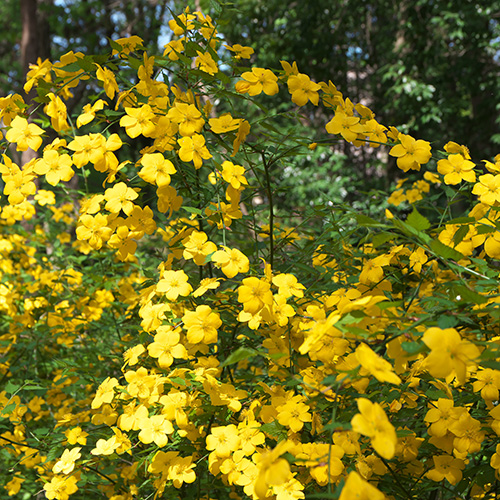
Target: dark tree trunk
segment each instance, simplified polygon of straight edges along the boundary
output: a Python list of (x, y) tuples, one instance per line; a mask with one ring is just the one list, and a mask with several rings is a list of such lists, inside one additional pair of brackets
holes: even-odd
[[(50, 36), (47, 18), (49, 8), (52, 4), (54, 0), (20, 0), (22, 28), (21, 47), (21, 62), (24, 80), (29, 70), (30, 64), (36, 63), (39, 57), (43, 60), (50, 57)], [(21, 164), (23, 165), (38, 156), (38, 152), (29, 149), (21, 154)], [(24, 96), (26, 101), (29, 104), (36, 95), (36, 91), (33, 90)], [(43, 5), (43, 9), (38, 8)], [(30, 115), (31, 120), (34, 115)]]

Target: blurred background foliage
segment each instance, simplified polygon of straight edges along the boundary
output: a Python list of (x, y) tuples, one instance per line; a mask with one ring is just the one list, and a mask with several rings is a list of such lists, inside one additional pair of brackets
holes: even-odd
[[(138, 34), (151, 54), (161, 53), (168, 40), (165, 36), (168, 21), (188, 5), (218, 19), (218, 28), (229, 44), (251, 45), (255, 50), (250, 65), (281, 69), (280, 60), (297, 63), (299, 70), (317, 81), (332, 81), (345, 96), (371, 107), (380, 122), (395, 125), (399, 130), (433, 142), (433, 148), (443, 148), (435, 139), (445, 136), (468, 146), (474, 160), (491, 159), (500, 149), (500, 5), (498, 0), (381, 0), (362, 2), (355, 0), (316, 0), (312, 3), (293, 0), (235, 0), (231, 2), (208, 0), (1, 0), (0, 5), (0, 95), (22, 91), (24, 76), (30, 64), (38, 58), (55, 60), (69, 50), (93, 54), (103, 52), (109, 45), (108, 40)], [(347, 144), (321, 146), (321, 138), (327, 138), (323, 126), (329, 118), (314, 110), (306, 112), (298, 108), (294, 127), (286, 133), (303, 137), (305, 142), (319, 140), (320, 146), (308, 154), (281, 157), (273, 171), (277, 185), (278, 213), (293, 213), (298, 207), (346, 203), (362, 209), (379, 202), (377, 189), (391, 189), (400, 173), (382, 149), (354, 148)], [(273, 99), (277, 128), (290, 121), (278, 119), (283, 108)], [(81, 88), (73, 99), (75, 105), (95, 89)], [(289, 102), (289, 94), (282, 88), (283, 103)], [(215, 114), (226, 111), (215, 102)], [(260, 117), (246, 116), (251, 121)]]

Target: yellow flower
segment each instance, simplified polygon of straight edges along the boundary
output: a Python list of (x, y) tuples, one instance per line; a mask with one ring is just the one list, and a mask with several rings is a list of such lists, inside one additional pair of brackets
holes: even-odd
[(244, 176), (245, 172), (244, 166), (236, 165), (229, 161), (224, 161), (222, 164), (222, 178), (235, 189), (238, 190), (240, 189), (242, 185), (247, 185), (248, 183)]
[(174, 433), (173, 424), (162, 415), (155, 415), (153, 416), (144, 418), (139, 421), (140, 431), (138, 438), (142, 443), (147, 444), (154, 442), (159, 447), (164, 447), (168, 442), (168, 435)]
[(111, 188), (105, 190), (104, 197), (107, 202), (105, 206), (106, 209), (113, 213), (119, 213), (122, 209), (127, 215), (131, 213), (134, 207), (132, 201), (138, 198), (138, 193), (133, 189), (127, 186), (125, 182), (120, 182)]
[(181, 102), (176, 102), (174, 107), (169, 110), (167, 116), (170, 120), (178, 125), (180, 135), (184, 137), (190, 137), (200, 132), (202, 129), (205, 122), (200, 111), (196, 107), (195, 105)]
[(26, 82), (24, 86), (24, 91), (28, 94), (35, 85), (36, 87), (38, 80), (42, 79), (47, 82), (52, 82), (51, 73), (52, 64), (47, 58), (42, 62), (41, 58), (37, 58), (36, 64), (30, 63), (29, 66), (29, 70), (26, 76)]
[(163, 272), (162, 276), (156, 287), (156, 290), (161, 293), (166, 293), (166, 298), (170, 301), (176, 301), (179, 295), (186, 296), (192, 292), (192, 288), (188, 281), (188, 277), (183, 270), (176, 271), (172, 270), (168, 270)]
[(113, 48), (112, 55), (118, 54), (123, 55), (127, 55), (131, 52), (135, 50), (138, 46), (141, 47), (143, 42), (142, 38), (136, 35), (132, 35), (134, 36), (125, 37), (112, 41), (117, 44), (121, 47), (119, 51)]
[(96, 455), (111, 455), (119, 448), (120, 444), (116, 441), (116, 436), (112, 436), (111, 438), (107, 440), (103, 439), (99, 439), (96, 443), (95, 448), (90, 451), (91, 454)]
[(79, 444), (84, 445), (87, 443), (87, 439), (88, 433), (85, 432), (78, 426), (68, 430), (64, 432), (67, 439), (68, 444), (72, 445)]
[(273, 300), (273, 296), (268, 282), (254, 277), (242, 279), (242, 284), (238, 289), (238, 301), (244, 305), (244, 311), (254, 314), (261, 310), (266, 305), (272, 305)]
[(479, 177), (479, 182), (475, 184), (473, 188), (472, 193), (479, 196), (479, 201), (484, 204), (492, 206), (496, 203), (500, 202), (500, 175), (485, 174)]
[(116, 92), (119, 92), (119, 88), (116, 81), (115, 77), (112, 71), (105, 67), (104, 68), (97, 64), (95, 65), (97, 66), (96, 77), (97, 79), (103, 82), (104, 90), (108, 98), (113, 99)]
[(218, 457), (228, 457), (233, 452), (237, 451), (240, 446), (240, 439), (237, 427), (233, 424), (229, 424), (231, 425), (215, 427), (211, 429), (211, 434), (206, 437), (206, 447), (208, 451), (212, 451)]
[(35, 163), (34, 168), (34, 172), (40, 175), (44, 175), (47, 182), (53, 186), (56, 186), (61, 181), (67, 182), (73, 177), (74, 173), (73, 169), (71, 167), (73, 163), (71, 157), (67, 154), (60, 155), (57, 150), (45, 150), (42, 158), (38, 159)]
[(318, 84), (311, 81), (309, 76), (301, 73), (290, 75), (287, 82), (289, 91), (292, 96), (291, 101), (300, 106), (304, 106), (309, 101), (310, 101), (317, 106), (319, 102), (319, 96), (318, 92), (322, 87)]
[(215, 312), (207, 305), (199, 305), (195, 311), (187, 311), (181, 319), (184, 323), (184, 327), (187, 331), (187, 338), (188, 342), (195, 344), (202, 342), (206, 344), (215, 343), (217, 342), (217, 330), (222, 324), (219, 314)]
[(232, 131), (238, 129), (238, 128), (242, 121), (242, 119), (233, 119), (230, 113), (226, 113), (217, 118), (212, 118), (209, 120), (209, 124), (213, 133), (220, 134)]
[(205, 145), (205, 137), (200, 134), (195, 134), (191, 137), (183, 137), (178, 140), (178, 144), (181, 146), (178, 153), (180, 159), (185, 162), (190, 162), (192, 161), (196, 169), (201, 168), (204, 159), (212, 158), (212, 156)]
[(431, 407), (426, 414), (423, 420), (431, 424), (428, 430), (429, 434), (436, 437), (444, 437), (447, 433), (450, 427), (460, 416), (465, 411), (465, 408), (459, 407), (455, 408), (453, 400), (451, 399), (440, 398), (436, 401), (429, 403)]
[(52, 471), (56, 474), (62, 473), (66, 475), (71, 473), (74, 469), (76, 460), (81, 457), (80, 451), (82, 447), (76, 447), (70, 450), (66, 449), (57, 463), (53, 466)]
[(348, 476), (340, 495), (339, 500), (383, 500), (386, 498), (384, 494), (377, 489), (377, 488), (366, 481), (355, 471), (351, 471)]
[(227, 45), (224, 45), (227, 49), (234, 53), (234, 58), (238, 60), (239, 59), (250, 59), (251, 55), (254, 53), (254, 49), (252, 48), (253, 47), (243, 46), (239, 44), (235, 44), (231, 46)]
[(405, 172), (411, 169), (416, 170), (420, 170), (420, 166), (428, 162), (432, 156), (430, 143), (422, 140), (416, 140), (411, 136), (400, 133), (399, 132), (398, 139), (401, 143), (393, 146), (389, 152), (390, 155), (397, 158), (397, 166)]
[(432, 350), (425, 360), (425, 366), (431, 375), (438, 378), (444, 378), (454, 373), (461, 384), (465, 382), (467, 371), (467, 366), (475, 366), (476, 360), (480, 355), (480, 351), (473, 343), (461, 339), (460, 334), (453, 328), (443, 329), (436, 327), (432, 327), (425, 332), (422, 338), (423, 342)]
[(171, 460), (168, 470), (167, 478), (173, 481), (174, 488), (180, 488), (185, 483), (193, 483), (196, 479), (196, 474), (194, 470), (196, 465), (193, 461), (193, 456), (187, 457), (176, 457)]
[(294, 296), (298, 298), (302, 298), (304, 294), (303, 290), (305, 289), (305, 286), (298, 282), (297, 278), (291, 274), (279, 274), (272, 277), (272, 283), (279, 288), (279, 294), (287, 298)]
[(246, 273), (249, 269), (249, 260), (242, 252), (237, 249), (231, 249), (227, 247), (223, 247), (223, 250), (216, 251), (212, 256), (211, 259), (222, 271), (227, 278), (232, 278), (239, 273)]
[(283, 405), (277, 406), (278, 416), (278, 421), (280, 424), (290, 428), (294, 432), (298, 432), (302, 429), (305, 422), (312, 422), (312, 417), (310, 411), (310, 407), (302, 402), (304, 398), (298, 395), (291, 398)]
[(29, 123), (27, 119), (17, 116), (10, 122), (11, 128), (7, 131), (6, 136), (7, 141), (17, 144), (17, 151), (25, 151), (30, 148), (36, 151), (38, 150), (42, 143), (42, 139), (40, 136), (45, 132), (39, 126), (33, 123)]
[(270, 487), (283, 485), (289, 481), (292, 477), (290, 466), (287, 460), (280, 457), (284, 454), (290, 451), (293, 447), (293, 443), (289, 441), (285, 440), (279, 443), (273, 450), (262, 452), (257, 458), (258, 474), (254, 482), (254, 492), (258, 499), (261, 500), (268, 496), (268, 491)]
[(475, 182), (476, 178), (475, 172), (473, 170), (476, 164), (466, 159), (460, 154), (450, 154), (447, 159), (438, 160), (437, 166), (438, 172), (443, 175), (445, 184), (450, 185), (454, 185), (458, 184), (463, 180), (469, 182)]
[(23, 98), (18, 94), (10, 94), (5, 97), (0, 97), (0, 118), (3, 122), (5, 126), (10, 126), (12, 120), (17, 116), (23, 112), (21, 107), (24, 103)]
[(277, 82), (277, 77), (270, 69), (256, 68), (252, 68), (252, 72), (245, 72), (241, 75), (243, 80), (236, 83), (236, 91), (240, 93), (247, 93), (251, 96), (255, 96), (260, 94), (263, 92), (267, 95), (271, 96), (277, 94), (279, 90)]
[(99, 99), (93, 104), (88, 104), (84, 105), (82, 112), (78, 117), (76, 122), (77, 128), (87, 124), (94, 120), (97, 111), (102, 110), (107, 103), (103, 99)]
[(172, 329), (172, 327), (166, 325), (158, 327), (157, 332), (154, 337), (154, 342), (148, 345), (148, 353), (150, 357), (158, 359), (158, 363), (161, 368), (167, 368), (172, 365), (174, 358), (179, 359), (187, 359), (188, 354), (184, 345), (179, 343), (180, 341), (180, 336), (179, 332)]
[(171, 161), (166, 159), (161, 153), (148, 153), (144, 155), (140, 161), (143, 167), (138, 174), (143, 180), (152, 184), (156, 184), (159, 188), (170, 184), (171, 179), (170, 175), (176, 173), (176, 169)]
[(427, 472), (426, 477), (434, 481), (439, 482), (445, 479), (451, 484), (454, 485), (458, 483), (462, 478), (462, 471), (465, 466), (463, 460), (455, 458), (449, 455), (440, 455), (438, 456), (433, 456), (434, 468)]
[(197, 266), (205, 265), (205, 260), (208, 255), (214, 253), (217, 249), (216, 245), (208, 240), (206, 233), (194, 230), (185, 240), (181, 241), (185, 248), (183, 252), (183, 256), (185, 260), (193, 259)]
[(219, 287), (221, 282), (217, 281), (221, 278), (204, 278), (204, 279), (200, 281), (200, 284), (198, 288), (193, 292), (193, 296), (198, 297), (202, 295), (211, 289), (215, 289)]
[(8, 495), (11, 496), (17, 495), (19, 492), (22, 484), (25, 480), (25, 478), (23, 478), (17, 475), (15, 475), (5, 486)]
[(107, 377), (100, 385), (93, 400), (91, 405), (92, 409), (96, 409), (100, 408), (104, 404), (108, 404), (112, 402), (114, 398), (115, 393), (114, 389), (118, 384), (118, 379), (114, 378)]
[(184, 51), (185, 36), (181, 38), (176, 40), (172, 40), (164, 46), (163, 57), (168, 56), (170, 60), (175, 61), (179, 60), (179, 54), (182, 54)]
[(69, 496), (76, 492), (78, 488), (76, 484), (77, 483), (77, 479), (74, 475), (65, 477), (55, 476), (49, 482), (44, 485), (45, 495), (47, 499), (52, 500), (52, 499), (59, 500), (68, 500)]
[(73, 151), (73, 161), (76, 167), (80, 168), (89, 162), (96, 163), (101, 160), (104, 155), (106, 143), (104, 137), (100, 134), (90, 134), (83, 136), (75, 136), (74, 140), (68, 144), (67, 148)]
[(198, 68), (202, 71), (211, 75), (215, 75), (219, 70), (217, 64), (213, 59), (209, 52), (202, 53), (200, 50), (195, 52), (199, 55), (195, 60), (195, 64), (196, 68)]
[(500, 379), (500, 371), (487, 368), (477, 372), (474, 376), (477, 380), (473, 384), (473, 388), (474, 392), (481, 391), (481, 397), (486, 401), (495, 401), (499, 399)]
[(51, 118), (51, 124), (53, 129), (58, 132), (68, 130), (69, 126), (67, 122), (67, 110), (66, 106), (59, 96), (57, 96), (53, 93), (49, 93), (48, 96), (50, 101), (44, 108), (45, 113)]
[(367, 370), (371, 374), (380, 382), (388, 382), (394, 384), (400, 384), (401, 380), (393, 371), (393, 369), (390, 363), (372, 351), (370, 347), (364, 343), (361, 343), (356, 349), (357, 358), (363, 368)]
[(377, 403), (373, 403), (369, 400), (365, 398), (358, 398), (357, 402), (360, 413), (356, 414), (351, 421), (353, 431), (366, 436), (370, 437), (372, 446), (379, 455), (387, 459), (392, 459), (395, 453), (397, 442), (397, 437), (395, 429), (389, 421), (382, 407)]
[(465, 459), (468, 453), (473, 453), (478, 452), (481, 448), (481, 444), (485, 437), (485, 433), (481, 431), (481, 422), (478, 420), (471, 417), (466, 411), (461, 414), (459, 418), (452, 423), (449, 429), (456, 437), (453, 441), (454, 453), (456, 457)]
[(146, 137), (153, 137), (155, 133), (155, 125), (153, 122), (155, 115), (150, 105), (145, 104), (137, 108), (125, 107), (126, 116), (123, 116), (120, 120), (120, 126), (125, 127), (127, 135), (132, 138), (135, 138), (142, 134)]
[(500, 469), (500, 443), (496, 445), (495, 453), (491, 456), (490, 463), (491, 467), (498, 473)]
[(27, 197), (36, 193), (36, 186), (33, 180), (35, 176), (25, 171), (19, 171), (19, 172), (9, 177), (4, 186), (4, 194), (8, 196), (8, 202), (12, 205), (18, 205), (24, 202)]
[(234, 157), (240, 149), (241, 145), (245, 140), (251, 129), (249, 122), (246, 120), (242, 120), (242, 122), (240, 123), (236, 137), (233, 142), (233, 151), (230, 157)]
[(77, 239), (81, 241), (87, 241), (92, 248), (99, 250), (102, 246), (104, 242), (107, 242), (113, 232), (112, 228), (108, 227), (108, 220), (107, 216), (99, 213), (94, 217), (91, 215), (85, 214), (80, 217), (76, 231)]
[(325, 126), (327, 132), (331, 134), (340, 134), (346, 141), (351, 142), (357, 139), (359, 133), (363, 132), (363, 126), (359, 123), (361, 118), (346, 114), (345, 110), (338, 108), (334, 116)]

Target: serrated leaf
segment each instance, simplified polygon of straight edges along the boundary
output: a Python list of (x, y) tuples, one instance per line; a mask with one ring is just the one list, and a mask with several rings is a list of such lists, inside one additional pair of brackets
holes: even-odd
[(241, 347), (229, 355), (226, 359), (220, 366), (222, 367), (240, 362), (240, 361), (248, 359), (259, 355), (258, 351), (254, 349), (249, 348), (245, 347)]
[(357, 223), (363, 227), (378, 226), (382, 224), (376, 220), (362, 214), (356, 214), (355, 216)]
[(30, 384), (25, 386), (24, 385), (23, 389), (30, 390), (38, 390), (42, 389), (42, 390), (46, 389), (45, 387), (38, 385), (34, 384)]
[(466, 224), (476, 222), (476, 219), (473, 217), (459, 217), (450, 220), (445, 223), (448, 224)]
[(183, 209), (188, 212), (194, 214), (198, 215), (202, 215), (202, 210), (201, 210), (197, 208), (192, 207), (182, 206), (182, 210)]
[(268, 423), (262, 425), (259, 430), (272, 436), (280, 438), (284, 433), (286, 434), (285, 428), (275, 420), (274, 422)]
[(469, 226), (465, 225), (462, 225), (455, 233), (453, 237), (453, 242), (455, 246), (462, 242), (464, 238), (467, 234), (469, 231)]
[(438, 319), (437, 323), (440, 329), (452, 328), (458, 324), (458, 320), (456, 317), (447, 315), (441, 315)]
[(464, 255), (458, 251), (446, 245), (439, 240), (435, 239), (436, 240), (432, 240), (429, 246), (432, 251), (439, 256), (446, 259), (450, 259), (458, 261), (464, 258)]
[(476, 226), (477, 234), (487, 234), (492, 233), (496, 231), (496, 228), (492, 226), (485, 224), (479, 224)]
[(410, 341), (406, 342), (402, 342), (401, 345), (402, 349), (409, 354), (413, 355), (424, 351), (428, 348), (425, 346), (426, 345), (419, 342), (413, 342)]
[(418, 212), (414, 207), (413, 212), (409, 214), (405, 222), (418, 231), (425, 231), (431, 227), (429, 220)]
[(392, 241), (395, 237), (395, 235), (391, 233), (383, 232), (384, 233), (379, 233), (373, 236), (372, 241), (373, 246), (376, 248), (381, 245), (389, 241)]
[(172, 377), (168, 380), (176, 384), (184, 386), (186, 385), (186, 381), (183, 379), (179, 377)]
[(456, 300), (458, 300), (470, 303), (478, 304), (482, 304), (488, 301), (488, 298), (462, 285), (457, 285), (453, 287), (453, 291), (461, 298)]
[(500, 361), (496, 360), (487, 360), (481, 362), (481, 367), (484, 368), (489, 368), (495, 370), (500, 370)]
[(17, 405), (14, 403), (10, 403), (1, 410), (0, 411), (0, 416), (4, 417), (8, 416), (11, 412), (15, 410)]
[(444, 391), (433, 389), (428, 389), (425, 394), (428, 398), (433, 400), (437, 400), (441, 398), (448, 398), (448, 396)]
[(425, 243), (428, 244), (431, 238), (424, 232), (417, 229), (411, 225), (405, 222), (395, 218), (391, 219), (394, 226), (401, 230), (405, 235), (410, 236), (415, 236)]
[(4, 388), (4, 389), (7, 393), (12, 394), (18, 391), (19, 390), (21, 386), (11, 381), (8, 381)]

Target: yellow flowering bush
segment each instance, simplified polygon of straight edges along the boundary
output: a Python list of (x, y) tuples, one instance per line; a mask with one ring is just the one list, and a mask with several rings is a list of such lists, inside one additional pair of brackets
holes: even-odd
[[(314, 82), (293, 64), (281, 60), (282, 70), (242, 66), (254, 53), (250, 46), (226, 46), (210, 16), (187, 10), (168, 23), (173, 36), (160, 57), (148, 56), (138, 35), (112, 42), (107, 55), (66, 54), (59, 62), (39, 61), (28, 74), (26, 87), (39, 91), (33, 104), (13, 94), (1, 110), (3, 195), (0, 201), (0, 432), (3, 496), (21, 498), (131, 500), (135, 498), (285, 500), (375, 498), (496, 498), (500, 479), (499, 341), (500, 337), (498, 193), (499, 158), (473, 163), (466, 147), (437, 137), (434, 145), (378, 122), (373, 111), (343, 95), (332, 82)], [(286, 158), (343, 141), (355, 148), (380, 148), (406, 174), (386, 197), (392, 209), (367, 215), (338, 205), (304, 208), (298, 220), (277, 218), (271, 172), (281, 169)], [(300, 120), (310, 105), (326, 125), (304, 137), (280, 132), (280, 122)], [(67, 110), (73, 88), (90, 84), (94, 93), (74, 114)], [(271, 117), (262, 103), (281, 92), (290, 97), (290, 109)], [(30, 149), (37, 154), (23, 166), (18, 153)]]

